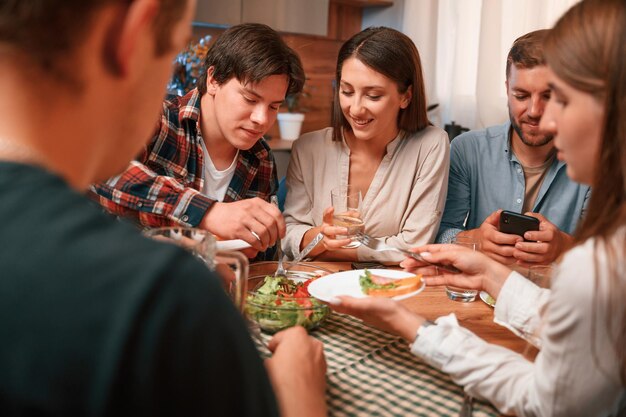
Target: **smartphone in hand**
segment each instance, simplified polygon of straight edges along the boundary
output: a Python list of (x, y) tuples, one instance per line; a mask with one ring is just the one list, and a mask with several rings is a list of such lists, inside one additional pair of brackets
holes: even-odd
[(540, 222), (537, 218), (505, 210), (501, 212), (499, 226), (500, 232), (511, 234), (515, 234), (523, 237), (525, 232), (539, 230), (539, 226)]

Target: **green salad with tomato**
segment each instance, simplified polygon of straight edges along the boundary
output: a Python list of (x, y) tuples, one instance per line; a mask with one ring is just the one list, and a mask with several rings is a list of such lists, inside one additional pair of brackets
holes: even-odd
[(285, 277), (266, 276), (262, 285), (256, 291), (250, 292), (247, 297), (245, 310), (249, 318), (258, 323), (261, 329), (273, 333), (292, 326), (301, 325), (308, 330), (318, 327), (330, 313), (330, 309), (320, 301), (310, 296), (308, 286), (315, 278), (300, 282), (295, 281)]

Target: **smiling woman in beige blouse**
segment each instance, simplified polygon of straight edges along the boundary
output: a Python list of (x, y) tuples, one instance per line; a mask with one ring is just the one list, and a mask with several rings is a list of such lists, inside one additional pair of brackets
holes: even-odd
[(398, 263), (404, 258), (392, 252), (375, 252), (365, 246), (349, 249), (341, 248), (350, 241), (335, 238), (346, 230), (333, 225), (330, 193), (333, 188), (349, 184), (360, 190), (363, 197), (361, 212), (367, 234), (382, 239), (389, 245), (405, 249), (434, 241), (445, 203), (449, 163), (449, 143), (447, 135), (443, 130), (429, 125), (420, 59), (416, 47), (407, 36), (393, 29), (381, 27), (367, 29), (354, 36), (341, 47), (337, 63), (333, 126), (303, 135), (293, 146), (291, 159), (287, 174), (287, 196), (285, 206), (287, 233), (283, 243), (286, 253), (293, 257), (321, 231), (325, 238), (311, 254), (321, 259)]

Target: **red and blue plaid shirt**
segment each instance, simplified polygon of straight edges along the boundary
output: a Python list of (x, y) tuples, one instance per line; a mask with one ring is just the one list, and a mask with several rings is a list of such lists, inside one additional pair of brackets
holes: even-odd
[[(165, 100), (157, 131), (145, 148), (123, 173), (103, 183), (93, 185), (91, 190), (96, 193), (95, 199), (111, 213), (119, 216), (135, 218), (141, 225), (152, 227), (181, 225), (188, 226), (197, 226), (215, 201), (201, 194), (204, 182), (204, 164), (199, 121), (201, 113), (199, 92), (195, 89), (183, 97), (175, 97)], [(235, 171), (224, 198), (224, 203), (256, 197), (269, 201), (269, 197), (277, 192), (278, 185), (274, 159), (269, 147), (261, 138), (250, 150), (239, 150)]]

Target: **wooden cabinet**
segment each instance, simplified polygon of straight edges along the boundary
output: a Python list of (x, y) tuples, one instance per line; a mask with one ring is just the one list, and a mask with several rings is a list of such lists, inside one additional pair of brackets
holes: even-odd
[(198, 0), (197, 2), (195, 20), (197, 22), (221, 26), (231, 26), (241, 23), (242, 9), (242, 4), (241, 0)]
[(364, 7), (385, 6), (384, 7), (393, 5), (393, 0), (330, 0), (332, 1), (332, 3), (359, 7), (363, 8)]
[(327, 32), (329, 5), (329, 0), (243, 0), (243, 9), (242, 22), (255, 22), (264, 23), (279, 31), (284, 32), (307, 34), (313, 35), (326, 36)]
[(198, 0), (196, 15), (196, 21), (219, 26), (229, 26), (245, 22), (264, 23), (281, 32), (298, 33), (322, 36), (326, 36), (327, 32), (329, 5), (329, 0)]
[(393, 1), (389, 0), (330, 0), (329, 18), (327, 35), (334, 39), (343, 40), (347, 40), (362, 29), (362, 22), (363, 8), (370, 7), (387, 7), (393, 5)]
[[(229, 26), (244, 21), (258, 21), (250, 15), (257, 7), (272, 12), (268, 19), (275, 19), (277, 22), (263, 22), (282, 32), (283, 39), (300, 55), (307, 78), (306, 84), (311, 97), (303, 99), (302, 105), (308, 109), (302, 129), (303, 133), (329, 126), (331, 122), (331, 112), (333, 97), (333, 84), (337, 55), (343, 42), (361, 30), (363, 9), (370, 7), (384, 7), (393, 5), (393, 1), (387, 0), (223, 0), (198, 0), (197, 19), (212, 26), (198, 25), (194, 28), (194, 34), (197, 39), (209, 34), (215, 39), (224, 31), (214, 26)], [(289, 8), (289, 4), (294, 4), (301, 1), (314, 9), (306, 9), (305, 17), (325, 16), (327, 27), (323, 34), (304, 34), (304, 30), (311, 30), (304, 22), (294, 26), (279, 26), (278, 21), (285, 20), (286, 16), (302, 14)], [(268, 133), (275, 138), (279, 137), (278, 127), (276, 123)], [(238, 13), (240, 17), (235, 22), (228, 20)], [(244, 15), (248, 18), (241, 20)]]

